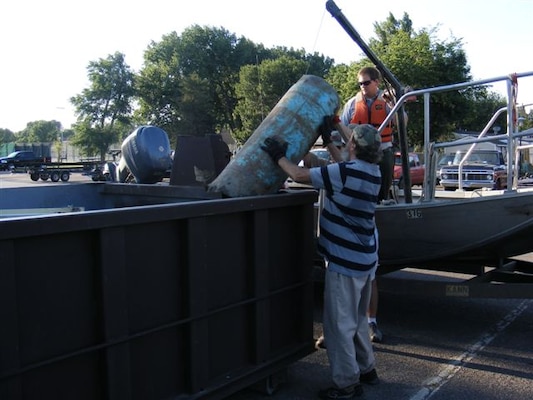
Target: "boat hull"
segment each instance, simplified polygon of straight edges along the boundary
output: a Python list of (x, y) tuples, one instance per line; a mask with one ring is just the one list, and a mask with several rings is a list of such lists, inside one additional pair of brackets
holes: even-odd
[(497, 265), (505, 258), (533, 251), (533, 192), (518, 193), (512, 192), (495, 196), (456, 200), (445, 200), (383, 206), (379, 206), (376, 212), (376, 222), (379, 230), (380, 244), (380, 268), (382, 272), (408, 267), (433, 268), (450, 270), (454, 265), (462, 272), (469, 266), (476, 268), (485, 265)]

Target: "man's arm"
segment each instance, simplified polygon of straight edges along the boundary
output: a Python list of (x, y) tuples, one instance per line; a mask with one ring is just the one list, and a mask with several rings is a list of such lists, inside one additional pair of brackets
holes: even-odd
[(296, 165), (289, 160), (285, 157), (279, 158), (278, 164), (289, 176), (293, 181), (300, 183), (309, 184), (311, 183), (310, 172), (308, 168), (304, 167), (300, 167)]
[[(352, 132), (350, 128), (341, 122), (335, 124), (334, 128), (339, 132), (345, 143), (347, 145), (351, 138)], [(342, 153), (340, 149), (336, 147), (333, 143), (328, 143), (327, 148), (332, 158), (336, 162), (340, 162), (344, 161), (342, 157)]]

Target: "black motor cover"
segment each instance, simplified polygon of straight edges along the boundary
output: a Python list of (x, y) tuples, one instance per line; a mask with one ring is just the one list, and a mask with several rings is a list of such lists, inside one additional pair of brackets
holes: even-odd
[(127, 166), (137, 183), (146, 184), (160, 182), (171, 167), (172, 162), (169, 138), (166, 132), (160, 128), (153, 126), (140, 126), (131, 133), (123, 142), (121, 148), (122, 152), (122, 156)]

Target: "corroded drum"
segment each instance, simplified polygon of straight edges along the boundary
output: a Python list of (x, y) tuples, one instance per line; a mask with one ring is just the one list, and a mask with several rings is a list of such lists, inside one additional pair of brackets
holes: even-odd
[(325, 116), (334, 114), (339, 107), (340, 102), (337, 91), (323, 79), (312, 75), (304, 75), (299, 81), (290, 88), (250, 137), (233, 159), (209, 186), (209, 191), (219, 192), (229, 197), (237, 197), (275, 193), (281, 188), (287, 176), (279, 166), (275, 165), (267, 153), (260, 148), (266, 138), (274, 136), (279, 137), (289, 143), (286, 155), (293, 162), (298, 163), (310, 149), (319, 136), (317, 129)]

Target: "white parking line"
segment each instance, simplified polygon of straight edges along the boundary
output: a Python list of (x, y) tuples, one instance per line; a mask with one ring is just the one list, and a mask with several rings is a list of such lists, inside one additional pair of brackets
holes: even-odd
[(427, 400), (433, 395), (457, 373), (465, 364), (469, 362), (482, 350), (488, 345), (519, 316), (525, 311), (532, 302), (532, 300), (526, 299), (521, 302), (513, 311), (509, 313), (501, 320), (497, 323), (495, 327), (485, 334), (465, 352), (457, 358), (449, 361), (445, 366), (437, 375), (426, 380), (423, 384), (423, 387), (409, 400)]

